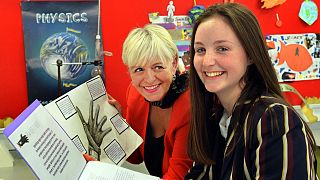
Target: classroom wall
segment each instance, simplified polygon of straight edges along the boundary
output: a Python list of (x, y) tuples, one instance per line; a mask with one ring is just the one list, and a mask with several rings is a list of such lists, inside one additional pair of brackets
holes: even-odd
[[(161, 16), (167, 14), (166, 7), (170, 0), (136, 0), (132, 1), (126, 0), (119, 1), (113, 0), (101, 0), (102, 36), (105, 50), (113, 52), (113, 57), (105, 57), (105, 67), (107, 91), (113, 96), (120, 101), (124, 110), (126, 106), (125, 101), (126, 88), (130, 81), (126, 67), (122, 64), (121, 55), (122, 44), (126, 36), (131, 29), (135, 27), (141, 27), (148, 22), (148, 12), (159, 12)], [(27, 107), (27, 94), (26, 69), (24, 55), (23, 38), (22, 21), (20, 4), (20, 0), (9, 0), (7, 1), (2, 1), (0, 7), (0, 16), (1, 22), (0, 34), (1, 38), (0, 55), (0, 118), (7, 116), (15, 117)], [(264, 35), (273, 34), (298, 33), (305, 33), (312, 32), (319, 33), (320, 27), (320, 20), (316, 21), (312, 26), (309, 26), (299, 19), (298, 14), (300, 6), (303, 0), (288, 0), (283, 5), (275, 7), (271, 9), (261, 9), (262, 3), (258, 0), (235, 0), (235, 2), (244, 4), (252, 10), (258, 18), (262, 28)], [(320, 97), (320, 91), (316, 89), (320, 87), (320, 80), (312, 80), (290, 83), (304, 96), (315, 96)], [(176, 8), (175, 15), (186, 15), (188, 11), (194, 4), (194, 0), (173, 0)], [(198, 0), (197, 4), (206, 6), (218, 2), (222, 4), (223, 0)], [(302, 103), (294, 94), (287, 96), (293, 104), (297, 104)], [(283, 24), (281, 28), (276, 27), (276, 13), (278, 13)], [(320, 9), (320, 0), (314, 0)]]

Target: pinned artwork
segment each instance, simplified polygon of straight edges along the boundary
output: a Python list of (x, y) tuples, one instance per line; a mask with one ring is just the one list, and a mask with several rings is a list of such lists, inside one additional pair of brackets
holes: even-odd
[(299, 17), (305, 22), (309, 25), (311, 25), (317, 20), (318, 16), (318, 10), (317, 6), (314, 1), (309, 0), (305, 0), (301, 5), (301, 7), (299, 13)]
[[(95, 75), (102, 73), (102, 69), (99, 65), (97, 59), (101, 58), (101, 50), (103, 49), (100, 43), (101, 37), (96, 35), (100, 28), (99, 9), (98, 1), (85, 1), (80, 3), (77, 1), (68, 2), (64, 1), (55, 2), (51, 1), (42, 2), (32, 1), (22, 1), (21, 4), (23, 28), (24, 32), (24, 44), (28, 92), (28, 100), (30, 105), (36, 98), (44, 105), (48, 104), (58, 96), (68, 92), (89, 79)], [(98, 66), (87, 66), (83, 64), (96, 61)]]
[(195, 21), (200, 15), (200, 14), (204, 12), (205, 8), (205, 7), (201, 5), (197, 5), (197, 4), (196, 0), (194, 0), (194, 5), (188, 12), (189, 19), (189, 23), (192, 25)]
[(282, 22), (279, 17), (279, 16), (278, 12), (276, 15), (277, 21), (276, 22), (276, 26), (280, 28), (282, 26)]
[(188, 14), (189, 16), (189, 23), (192, 24), (193, 24), (198, 17), (199, 17), (202, 12), (204, 12), (205, 8), (205, 7), (200, 5), (197, 5), (193, 6), (193, 8), (189, 10)]
[(260, 8), (264, 8), (268, 9), (278, 5), (284, 4), (283, 3), (287, 1), (285, 0), (262, 0), (260, 1), (264, 3), (262, 7)]
[(185, 15), (176, 16), (172, 16), (172, 21), (168, 22), (168, 16), (162, 16), (157, 13), (149, 13), (149, 19), (152, 24), (156, 24), (161, 26), (167, 29), (171, 36), (178, 49), (179, 63), (184, 65), (184, 69), (187, 71), (189, 70), (190, 60), (189, 56), (190, 52), (189, 51), (192, 32), (192, 27), (189, 21), (189, 17)]
[(148, 14), (149, 18), (149, 21), (152, 22), (156, 20), (158, 17), (159, 19), (159, 12), (153, 12)]
[(279, 82), (288, 81), (294, 81), (316, 79), (320, 79), (320, 72), (319, 68), (320, 64), (320, 34), (309, 33), (307, 34), (292, 34), (274, 35), (270, 35), (266, 37), (267, 45), (269, 49), (268, 51), (273, 65), (277, 73)]

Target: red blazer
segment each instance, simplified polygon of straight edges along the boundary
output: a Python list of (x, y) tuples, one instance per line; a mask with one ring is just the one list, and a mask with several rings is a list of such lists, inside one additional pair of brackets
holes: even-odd
[[(192, 161), (188, 158), (187, 151), (187, 142), (189, 126), (189, 121), (191, 117), (191, 109), (189, 90), (180, 95), (176, 101), (174, 102), (169, 123), (168, 128), (165, 133), (164, 138), (164, 153), (162, 169), (163, 175), (163, 179), (184, 179), (184, 177), (192, 165)], [(145, 101), (144, 97), (130, 84), (127, 90), (127, 107), (126, 120), (135, 131), (145, 140), (149, 110), (149, 103)], [(135, 164), (142, 163), (144, 159), (144, 143), (128, 158), (128, 161)]]

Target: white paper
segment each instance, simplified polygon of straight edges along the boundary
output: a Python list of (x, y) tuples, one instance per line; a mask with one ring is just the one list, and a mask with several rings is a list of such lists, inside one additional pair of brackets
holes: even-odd
[(100, 162), (96, 161), (89, 161), (79, 180), (160, 180), (160, 178), (158, 177), (153, 176), (134, 171), (117, 166), (110, 164)]
[(106, 130), (108, 127), (113, 129), (104, 137), (100, 146), (101, 152), (100, 161), (121, 165), (139, 146), (143, 140), (126, 122), (121, 116), (115, 107), (111, 105), (107, 102), (107, 94), (102, 80), (100, 76), (96, 76), (85, 83), (79, 86), (53, 101), (44, 107), (55, 117), (55, 118), (60, 125), (62, 126), (81, 152), (90, 154), (89, 149), (89, 143), (82, 123), (76, 110), (76, 106), (80, 109), (85, 121), (88, 123), (90, 102), (93, 100), (93, 114), (95, 114), (96, 108), (99, 104), (100, 108), (98, 122), (102, 119), (103, 116), (107, 116), (107, 122), (102, 126), (102, 130)]
[(9, 126), (4, 132), (10, 141), (38, 177), (40, 179), (77, 179), (80, 175), (86, 164), (86, 161), (68, 136), (54, 119), (45, 108), (41, 105), (39, 101), (35, 101), (31, 106), (35, 107), (35, 109), (28, 110), (30, 106), (12, 123)]

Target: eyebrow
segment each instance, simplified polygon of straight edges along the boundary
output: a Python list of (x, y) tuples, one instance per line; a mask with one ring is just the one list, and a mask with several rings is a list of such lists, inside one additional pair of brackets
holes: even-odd
[[(145, 65), (136, 65), (128, 67), (131, 69), (134, 68), (142, 68), (146, 66), (147, 66), (147, 64)], [(159, 61), (160, 62), (153, 63), (149, 65), (151, 66), (160, 65), (164, 65), (164, 63), (163, 63)]]
[(128, 68), (130, 70), (134, 70), (140, 67), (137, 66), (133, 66)]
[(151, 65), (152, 66), (159, 65), (163, 65), (165, 63), (159, 62), (157, 62)]
[[(213, 44), (217, 44), (226, 43), (233, 43), (231, 41), (225, 40), (216, 40), (218, 41), (214, 41)], [(203, 43), (201, 42), (195, 42), (194, 45), (203, 45)]]
[(199, 42), (195, 42), (194, 45), (200, 44), (198, 45), (203, 45), (203, 43)]

